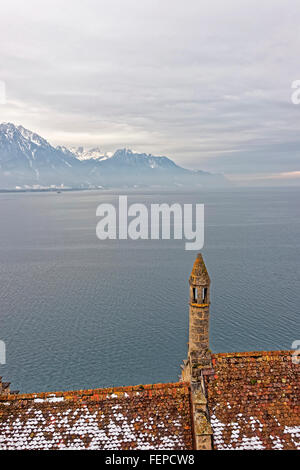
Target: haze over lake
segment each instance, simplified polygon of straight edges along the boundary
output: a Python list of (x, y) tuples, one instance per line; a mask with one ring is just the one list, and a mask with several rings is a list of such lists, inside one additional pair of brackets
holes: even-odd
[[(96, 237), (96, 208), (103, 201), (117, 204), (118, 198), (113, 192), (88, 191), (84, 192), (0, 194), (1, 229), (0, 234), (0, 339), (7, 343), (7, 365), (0, 365), (0, 375), (12, 383), (12, 388), (27, 392), (104, 387), (116, 385), (177, 381), (180, 372), (179, 365), (187, 355), (188, 325), (188, 280), (196, 254), (184, 250), (184, 241), (99, 241)], [(203, 252), (212, 282), (211, 329), (211, 344), (213, 352), (290, 349), (293, 342), (299, 338), (300, 275), (299, 270), (300, 240), (300, 188), (259, 189), (255, 188), (191, 193), (128, 193), (129, 203), (205, 203), (205, 244)]]

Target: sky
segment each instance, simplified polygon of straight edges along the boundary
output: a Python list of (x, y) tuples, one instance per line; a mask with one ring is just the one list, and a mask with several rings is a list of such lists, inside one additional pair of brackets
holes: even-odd
[(11, 0), (1, 4), (0, 25), (0, 85), (5, 86), (5, 100), (0, 101), (0, 122), (13, 122), (37, 132), (54, 145), (99, 147), (106, 153), (125, 147), (155, 155), (166, 155), (185, 167), (223, 173), (234, 181), (244, 184), (279, 183), (300, 184), (300, 105), (292, 103), (292, 83), (300, 78), (299, 54), (300, 50), (300, 0), (211, 0), (207, 2), (195, 0), (80, 0)]

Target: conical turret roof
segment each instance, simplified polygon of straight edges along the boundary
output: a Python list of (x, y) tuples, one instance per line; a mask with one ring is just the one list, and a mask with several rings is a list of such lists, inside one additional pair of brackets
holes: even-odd
[(208, 274), (206, 266), (201, 253), (198, 253), (197, 257), (194, 263), (190, 278), (190, 282), (192, 283), (209, 284), (210, 282), (210, 278)]

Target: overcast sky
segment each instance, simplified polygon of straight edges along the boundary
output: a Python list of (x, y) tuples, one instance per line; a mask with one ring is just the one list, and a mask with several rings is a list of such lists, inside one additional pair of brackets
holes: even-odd
[(0, 105), (0, 121), (20, 124), (40, 134), (56, 145), (100, 147), (106, 152), (125, 147), (157, 155), (167, 155), (183, 166), (221, 172), (241, 181), (280, 178), (300, 182), (300, 106), (291, 103), (292, 82), (300, 78), (300, 0), (185, 0), (10, 0), (1, 4), (0, 23), (0, 79), (6, 83), (6, 104)]

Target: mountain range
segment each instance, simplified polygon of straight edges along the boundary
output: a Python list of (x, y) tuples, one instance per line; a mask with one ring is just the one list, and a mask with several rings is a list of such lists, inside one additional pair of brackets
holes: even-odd
[(20, 189), (65, 188), (107, 188), (154, 187), (206, 187), (228, 185), (223, 175), (218, 175), (202, 171), (191, 171), (179, 166), (167, 157), (135, 152), (128, 149), (120, 149), (112, 154), (103, 154), (99, 148), (94, 148), (86, 151), (82, 146), (76, 149), (59, 146), (54, 147), (46, 140), (37, 134), (21, 126), (17, 126), (11, 123), (1, 123), (0, 128), (0, 189)]

